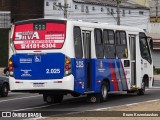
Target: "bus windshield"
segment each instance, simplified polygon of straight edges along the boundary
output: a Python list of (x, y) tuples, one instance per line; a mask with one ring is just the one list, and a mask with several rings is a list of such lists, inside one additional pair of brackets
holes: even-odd
[(13, 40), (14, 45), (16, 50), (35, 50), (52, 49), (61, 49), (63, 46), (65, 40), (66, 32), (66, 23), (64, 22), (49, 22), (45, 21), (39, 22), (33, 21), (35, 22), (29, 22), (25, 23), (15, 24), (15, 26), (12, 40)]

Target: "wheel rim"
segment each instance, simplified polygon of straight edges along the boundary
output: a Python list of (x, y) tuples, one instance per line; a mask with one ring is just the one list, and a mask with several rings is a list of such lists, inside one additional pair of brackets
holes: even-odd
[(107, 89), (105, 85), (102, 85), (102, 90), (101, 91), (103, 99), (104, 98), (108, 97), (107, 96)]
[(47, 96), (47, 100), (46, 98), (47, 102), (49, 102), (49, 104), (52, 100), (51, 96)]
[(91, 97), (91, 102), (94, 103), (96, 102), (96, 97), (94, 96)]

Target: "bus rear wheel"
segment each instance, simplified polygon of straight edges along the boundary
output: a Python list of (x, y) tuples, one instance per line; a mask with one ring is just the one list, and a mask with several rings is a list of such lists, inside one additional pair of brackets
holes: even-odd
[(43, 100), (48, 103), (50, 104), (55, 103), (61, 103), (63, 100), (63, 95), (59, 95), (47, 94), (43, 94)]

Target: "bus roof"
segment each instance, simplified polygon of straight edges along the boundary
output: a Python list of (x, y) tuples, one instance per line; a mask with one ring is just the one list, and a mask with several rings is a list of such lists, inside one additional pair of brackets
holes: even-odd
[(71, 22), (71, 24), (82, 26), (86, 27), (99, 28), (105, 29), (108, 28), (106, 29), (120, 30), (132, 31), (139, 32), (144, 32), (144, 30), (137, 27), (124, 26), (120, 25), (116, 25), (105, 23), (95, 23), (82, 21), (68, 20), (66, 21)]
[(47, 22), (53, 22), (60, 23), (64, 23), (67, 21), (63, 19), (47, 19), (41, 18), (39, 19), (30, 19), (21, 21), (15, 22), (15, 25), (25, 24), (30, 23), (34, 23), (37, 22), (35, 23), (40, 22), (38, 23)]
[(105, 28), (103, 29), (107, 28), (107, 29), (122, 30), (133, 31), (140, 32), (144, 32), (144, 30), (136, 27), (124, 26), (120, 25), (119, 27), (119, 25), (115, 25), (106, 23), (102, 23), (88, 22), (81, 20), (75, 20), (67, 19), (69, 20), (65, 19), (52, 19), (40, 18), (38, 19), (30, 19), (21, 21), (15, 22), (15, 25), (25, 24), (33, 22), (33, 23), (37, 22), (35, 23), (40, 22), (40, 23), (43, 22), (51, 22), (62, 23), (62, 24), (66, 22), (70, 22), (71, 24), (81, 26), (95, 28)]

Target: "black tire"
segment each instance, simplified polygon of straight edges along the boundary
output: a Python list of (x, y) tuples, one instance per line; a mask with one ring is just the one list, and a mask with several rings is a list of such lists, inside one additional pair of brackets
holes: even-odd
[(7, 84), (3, 84), (1, 90), (1, 96), (3, 97), (7, 97), (8, 96), (9, 86)]
[(43, 100), (49, 104), (56, 103), (61, 103), (63, 99), (63, 95), (59, 95), (47, 94), (43, 94)]
[(43, 100), (49, 104), (50, 104), (54, 103), (54, 99), (53, 95), (49, 94), (43, 94)]
[(87, 94), (87, 102), (94, 103), (99, 103), (100, 101), (100, 94), (99, 93), (97, 94), (98, 93), (95, 93), (91, 94)]
[(102, 82), (101, 86), (100, 95), (100, 101), (102, 102), (107, 100), (108, 96), (108, 89), (109, 87), (107, 83), (106, 82)]
[(144, 95), (145, 93), (145, 86), (146, 88), (145, 83), (143, 79), (142, 85), (142, 89), (140, 89), (137, 91), (137, 95)]

